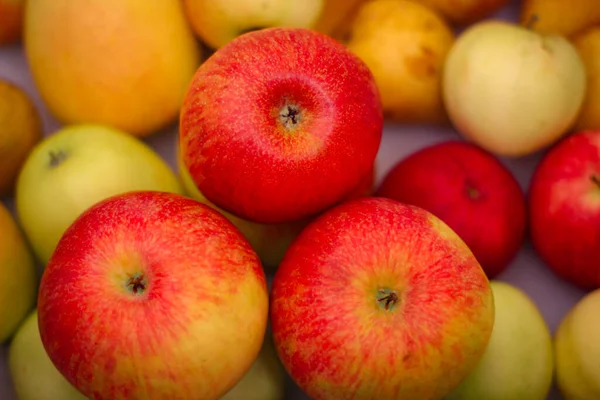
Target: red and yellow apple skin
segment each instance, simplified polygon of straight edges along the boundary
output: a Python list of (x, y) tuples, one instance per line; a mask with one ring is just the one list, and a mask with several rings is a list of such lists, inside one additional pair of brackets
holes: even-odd
[(270, 300), (270, 316), (274, 342), (283, 365), (300, 388), (312, 399), (415, 399), (426, 400), (441, 399), (467, 376), (480, 359), (488, 343), (494, 323), (494, 302), (488, 278), (467, 246), (447, 225), (427, 211), (386, 198), (369, 197), (346, 202), (329, 210), (306, 227), (291, 245), (273, 279)]
[(537, 253), (544, 263), (562, 279), (585, 290), (600, 288), (600, 248), (597, 243), (600, 233), (600, 131), (576, 131), (551, 147), (537, 165), (531, 179), (528, 196), (529, 217), (529, 228), (532, 244)]
[(421, 207), (432, 213), (449, 225), (463, 240), (469, 247), (490, 279), (495, 277), (506, 270), (519, 251), (525, 239), (526, 227), (526, 200), (522, 189), (512, 173), (492, 154), (471, 143), (453, 140), (434, 144), (413, 153), (396, 163), (384, 178), (377, 191), (377, 195)]
[(264, 223), (277, 223), (298, 220), (317, 214), (341, 201), (354, 189), (373, 166), (382, 139), (383, 115), (378, 88), (368, 67), (343, 45), (327, 35), (303, 28), (268, 28), (241, 35), (216, 52), (200, 66), (190, 84), (180, 115), (180, 143), (183, 161), (196, 185), (206, 198), (221, 208), (247, 220)]
[(43, 274), (38, 299), (39, 327), (43, 345), (54, 365), (83, 394), (94, 400), (155, 399), (217, 399), (235, 385), (249, 369), (260, 350), (266, 329), (268, 313), (268, 295), (265, 276), (258, 258), (240, 232), (224, 217), (213, 209), (194, 200), (177, 194), (145, 191), (117, 195), (100, 202), (88, 209), (69, 227), (60, 241)]

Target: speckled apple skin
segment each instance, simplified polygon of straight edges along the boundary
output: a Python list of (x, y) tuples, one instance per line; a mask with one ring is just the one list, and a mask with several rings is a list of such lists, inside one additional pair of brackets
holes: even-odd
[[(277, 223), (298, 220), (315, 215), (345, 198), (373, 166), (382, 139), (383, 115), (379, 92), (371, 72), (361, 60), (333, 38), (314, 31), (301, 28), (269, 28), (242, 35), (221, 48), (200, 66), (190, 84), (180, 115), (180, 143), (183, 161), (200, 191), (217, 206), (246, 220), (264, 223)], [(280, 121), (280, 112), (289, 104), (297, 107), (302, 115), (291, 129)]]
[[(493, 296), (488, 279), (470, 250), (449, 227), (425, 210), (390, 199), (371, 197), (348, 201), (326, 212), (306, 228), (291, 245), (274, 277), (270, 301), (271, 328), (278, 353), (287, 371), (298, 385), (312, 400), (353, 400), (374, 399), (401, 400), (440, 400), (466, 377), (482, 356), (490, 337), (494, 320)], [(386, 311), (377, 300), (379, 288), (393, 290), (398, 294), (398, 303)]]

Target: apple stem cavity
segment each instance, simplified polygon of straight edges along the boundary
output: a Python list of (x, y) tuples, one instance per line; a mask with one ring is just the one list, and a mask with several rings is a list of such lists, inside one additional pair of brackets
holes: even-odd
[(58, 166), (64, 161), (65, 161), (67, 157), (66, 153), (60, 150), (56, 151), (50, 151), (49, 153), (50, 161), (49, 163), (50, 167), (54, 168)]
[(298, 106), (294, 104), (286, 104), (281, 108), (279, 115), (279, 120), (284, 127), (289, 130), (294, 130), (300, 122), (302, 118), (302, 114)]
[(594, 174), (590, 176), (590, 180), (598, 187), (600, 188), (600, 178), (596, 175)]
[(469, 198), (473, 200), (477, 200), (480, 196), (480, 191), (475, 188), (471, 186), (467, 186), (466, 191)]
[(378, 305), (386, 311), (392, 310), (397, 304), (399, 300), (398, 294), (394, 290), (388, 289), (379, 289), (377, 295), (377, 301)]
[(126, 284), (127, 290), (135, 295), (140, 295), (144, 293), (146, 289), (147, 285), (147, 281), (145, 277), (142, 273), (138, 273), (130, 276)]

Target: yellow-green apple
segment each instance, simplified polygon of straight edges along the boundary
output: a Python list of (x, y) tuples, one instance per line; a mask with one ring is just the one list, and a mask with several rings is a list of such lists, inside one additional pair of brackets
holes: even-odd
[[(243, 219), (218, 207), (207, 199), (196, 187), (181, 159), (179, 151), (177, 157), (178, 169), (186, 195), (214, 208), (225, 216), (241, 231), (257, 253), (267, 271), (274, 271), (278, 266), (291, 242), (314, 217), (309, 217), (299, 221), (285, 222), (273, 224), (264, 224)], [(372, 170), (347, 199), (363, 196), (371, 196), (375, 177), (375, 167)]]
[(125, 132), (107, 126), (86, 124), (62, 127), (38, 143), (28, 155), (19, 174), (15, 190), (16, 211), (21, 225), (39, 260), (46, 264), (62, 234), (81, 212), (93, 204), (112, 195), (134, 190), (157, 190), (183, 194), (183, 188), (177, 175), (160, 155), (139, 139)]
[(4, 203), (0, 203), (0, 309), (0, 343), (4, 343), (10, 339), (20, 324), (35, 305), (38, 283), (38, 279), (34, 257), (17, 222)]
[(218, 50), (199, 67), (189, 87), (180, 116), (180, 139), (181, 157), (195, 184), (208, 200), (225, 210), (247, 220), (264, 223), (280, 223), (300, 220), (317, 214), (348, 196), (372, 168), (382, 139), (383, 117), (378, 87), (368, 67), (344, 45), (327, 35), (303, 28), (267, 28), (240, 36)]
[(557, 385), (565, 400), (594, 400), (600, 398), (600, 365), (598, 361), (600, 357), (600, 343), (598, 339), (600, 335), (600, 289), (596, 289), (583, 296), (561, 320), (554, 337), (555, 371)]
[(25, 0), (0, 0), (0, 46), (4, 46), (18, 42), (22, 36), (23, 17), (25, 4)]
[(8, 365), (13, 388), (19, 400), (86, 400), (87, 398), (72, 385), (66, 379), (56, 368), (51, 361), (42, 344), (38, 326), (38, 315), (37, 310), (33, 310), (19, 327), (10, 343), (8, 350)]
[(519, 23), (535, 31), (545, 33), (552, 33), (570, 36), (577, 34), (594, 25), (600, 23), (600, 8), (597, 0), (574, 0), (568, 1), (546, 0), (521, 0), (519, 8)]
[[(587, 29), (571, 38), (571, 40), (577, 49), (584, 63), (588, 75), (585, 100), (575, 122), (573, 130), (589, 130), (591, 129), (600, 130), (600, 23), (597, 26)], [(600, 13), (600, 6), (598, 8)]]
[(67, 229), (43, 273), (38, 298), (38, 320), (42, 343), (52, 362), (66, 379), (85, 395), (96, 400), (155, 399), (195, 399), (216, 400), (230, 390), (249, 370), (260, 351), (266, 331), (268, 312), (268, 294), (265, 275), (259, 259), (239, 230), (217, 211), (197, 201), (178, 194), (154, 191), (136, 191), (112, 196), (90, 207)]
[(578, 131), (561, 140), (549, 149), (537, 165), (531, 178), (528, 196), (529, 234), (533, 245), (537, 253), (547, 266), (563, 279), (583, 289), (591, 289), (600, 288), (600, 248), (597, 243), (600, 232), (600, 205), (597, 200), (600, 193), (600, 131)]
[(147, 137), (176, 122), (186, 88), (201, 60), (202, 51), (186, 19), (180, 0), (93, 0), (81, 1), (59, 0), (37, 0), (27, 2), (24, 19), (23, 44), (29, 71), (47, 109), (63, 124), (93, 123), (112, 126), (139, 137)]
[(491, 286), (494, 298), (495, 312), (495, 319), (493, 331), (485, 352), (477, 366), (461, 384), (443, 399), (445, 400), (547, 400), (553, 381), (554, 364), (551, 332), (535, 302), (521, 289), (509, 283), (493, 280)]
[(184, 9), (188, 20), (196, 35), (209, 46), (214, 49), (222, 47), (238, 36), (250, 31), (273, 27), (283, 27), (312, 28), (320, 17), (324, 0), (306, 0), (302, 1), (276, 0), (183, 0)]
[(250, 369), (236, 385), (236, 386), (218, 400), (285, 400), (285, 395), (287, 374), (280, 361), (276, 352), (271, 335), (266, 334), (261, 351)]
[(473, 144), (464, 141), (450, 140), (427, 146), (397, 161), (387, 173), (377, 191), (377, 195), (421, 207), (432, 213), (449, 225), (463, 240), (470, 248), (489, 278), (494, 278), (505, 270), (518, 253), (525, 239), (526, 223), (526, 203), (523, 191), (510, 170), (502, 164), (500, 160), (490, 153)]
[(28, 93), (20, 86), (10, 81), (0, 78), (0, 134), (0, 197), (12, 194), (17, 177), (24, 161), (31, 150), (41, 139), (43, 134), (40, 114)]
[(525, 156), (546, 148), (567, 133), (575, 121), (584, 99), (587, 81), (585, 67), (574, 45), (563, 36), (551, 34), (546, 35), (528, 29), (512, 22), (497, 20), (486, 20), (470, 26), (457, 38), (446, 59), (442, 81), (442, 92), (448, 115), (456, 128), (465, 138), (498, 155), (513, 157)]
[(279, 356), (286, 370), (301, 389), (312, 399), (441, 399), (462, 381), (481, 359), (490, 337), (494, 322), (493, 296), (488, 279), (473, 254), (459, 236), (442, 221), (422, 208), (379, 197), (368, 197), (345, 202), (328, 210), (306, 227), (291, 245), (274, 276), (271, 289), (270, 318), (274, 341)]
[(416, 0), (416, 2), (426, 5), (440, 13), (449, 21), (455, 25), (466, 26), (488, 18), (508, 4), (510, 0)]
[(446, 123), (447, 119), (443, 104), (441, 89), (442, 69), (445, 58), (454, 41), (455, 36), (453, 30), (438, 13), (426, 6), (409, 0), (372, 0), (364, 3), (359, 7), (350, 26), (349, 35), (346, 45), (368, 65), (373, 74), (381, 92), (382, 104), (386, 117), (396, 122), (415, 123)]

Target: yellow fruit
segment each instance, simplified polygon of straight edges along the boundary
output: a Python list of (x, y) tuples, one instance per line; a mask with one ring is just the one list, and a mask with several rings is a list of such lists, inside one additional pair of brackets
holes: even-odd
[(586, 30), (575, 36), (572, 41), (581, 57), (587, 73), (587, 86), (585, 99), (574, 126), (574, 130), (595, 129), (600, 129), (600, 25)]
[(522, 25), (530, 27), (533, 30), (542, 33), (554, 33), (569, 36), (573, 35), (596, 23), (600, 23), (600, 3), (596, 0), (525, 0), (521, 3), (519, 20)]
[(141, 140), (125, 132), (101, 125), (80, 124), (64, 127), (42, 140), (30, 153), (23, 166), (15, 187), (15, 201), (18, 218), (36, 256), (45, 266), (64, 232), (82, 212), (94, 204), (111, 196), (135, 190), (156, 190), (183, 194), (183, 188), (176, 174), (161, 156)]
[(37, 292), (37, 272), (33, 256), (27, 244), (26, 240), (15, 219), (4, 205), (0, 202), (0, 343), (6, 342), (11, 337), (28, 314), (34, 308)]
[(360, 57), (370, 68), (380, 89), (383, 108), (387, 118), (398, 122), (415, 123), (439, 123), (447, 121), (443, 104), (441, 90), (442, 67), (446, 56), (455, 39), (454, 33), (448, 24), (433, 10), (421, 4), (407, 0), (372, 0), (365, 3), (359, 8), (351, 25), (350, 38), (347, 43), (348, 48)]
[(336, 36), (340, 28), (346, 25), (347, 21), (351, 20), (356, 10), (367, 0), (325, 0), (323, 6), (320, 16), (314, 26), (314, 29), (327, 35)]
[(23, 42), (33, 78), (40, 93), (51, 113), (64, 124), (92, 123), (112, 126), (140, 137), (147, 136), (176, 121), (181, 104), (189, 82), (200, 62), (200, 48), (186, 20), (180, 0), (149, 1), (145, 0), (92, 0), (80, 1), (58, 0), (34, 0), (26, 4)]
[(42, 126), (40, 117), (36, 108), (28, 94), (20, 87), (4, 79), (0, 79), (0, 198), (13, 190), (17, 175), (25, 159), (32, 148), (42, 137)]

